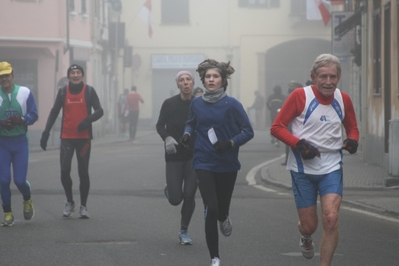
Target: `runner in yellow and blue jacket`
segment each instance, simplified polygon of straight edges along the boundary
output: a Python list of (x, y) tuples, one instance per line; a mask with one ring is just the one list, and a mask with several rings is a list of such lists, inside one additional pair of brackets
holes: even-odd
[(26, 87), (17, 85), (13, 83), (14, 76), (12, 66), (7, 62), (0, 62), (0, 159), (0, 181), (2, 205), (4, 213), (4, 220), (1, 226), (13, 226), (14, 218), (11, 207), (11, 192), (10, 188), (11, 180), (11, 164), (12, 166), (14, 182), (23, 197), (23, 202), (24, 206), (23, 214), (25, 220), (30, 220), (34, 215), (34, 210), (32, 202), (30, 185), (27, 179), (27, 173), (29, 158), (29, 149), (27, 133), (28, 125), (32, 125), (38, 118), (38, 114), (34, 98), (30, 90)]

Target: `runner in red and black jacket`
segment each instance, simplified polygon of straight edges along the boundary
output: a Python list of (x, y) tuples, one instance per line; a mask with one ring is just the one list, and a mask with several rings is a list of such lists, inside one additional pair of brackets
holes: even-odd
[(78, 162), (78, 170), (80, 182), (80, 198), (81, 202), (80, 211), (80, 218), (89, 218), (86, 205), (90, 186), (90, 181), (88, 171), (89, 161), (91, 148), (92, 130), (92, 122), (96, 121), (103, 116), (103, 111), (98, 97), (93, 87), (83, 83), (84, 71), (81, 66), (74, 64), (68, 68), (67, 76), (70, 82), (64, 87), (59, 90), (57, 96), (48, 118), (45, 129), (40, 140), (41, 149), (46, 150), (47, 144), (51, 129), (57, 118), (62, 107), (61, 134), (60, 133), (61, 142), (60, 152), (61, 172), (61, 180), (66, 196), (67, 202), (63, 214), (64, 218), (72, 215), (75, 208), (72, 192), (72, 180), (70, 175), (72, 159), (75, 149)]

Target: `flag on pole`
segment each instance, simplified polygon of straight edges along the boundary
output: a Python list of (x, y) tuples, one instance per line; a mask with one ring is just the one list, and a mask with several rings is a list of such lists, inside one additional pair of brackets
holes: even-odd
[(327, 26), (331, 18), (331, 14), (329, 10), (329, 4), (328, 4), (322, 0), (307, 0), (306, 5), (306, 11), (307, 19), (310, 20), (323, 20), (324, 25)]
[(144, 4), (141, 8), (138, 14), (138, 17), (146, 23), (147, 23), (148, 27), (148, 33), (151, 39), (153, 31), (152, 20), (152, 13), (151, 0), (146, 0)]

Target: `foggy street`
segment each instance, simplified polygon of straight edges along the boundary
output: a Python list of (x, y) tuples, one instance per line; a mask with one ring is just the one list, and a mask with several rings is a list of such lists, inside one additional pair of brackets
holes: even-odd
[[(197, 192), (196, 207), (189, 230), (194, 245), (184, 246), (179, 244), (178, 237), (180, 218), (180, 207), (171, 206), (164, 196), (163, 189), (165, 184), (163, 143), (154, 129), (133, 143), (123, 140), (111, 143), (101, 143), (100, 139), (93, 140), (90, 170), (91, 178), (91, 189), (87, 206), (91, 219), (79, 220), (77, 210), (71, 218), (61, 218), (65, 198), (59, 178), (59, 150), (31, 152), (30, 165), (28, 177), (32, 187), (33, 200), (36, 211), (35, 217), (29, 222), (22, 219), (22, 200), (12, 184), (15, 225), (9, 228), (1, 227), (0, 264), (5, 266), (18, 265), (62, 265), (209, 265), (210, 260), (205, 241), (203, 208), (199, 191)], [(272, 146), (267, 131), (256, 131), (254, 139), (241, 148), (240, 155), (242, 165), (233, 196), (230, 213), (233, 223), (233, 234), (228, 239), (220, 235), (220, 252), (223, 265), (272, 265), (318, 265), (321, 225), (314, 236), (316, 251), (315, 257), (309, 261), (302, 257), (298, 244), (299, 234), (296, 228), (297, 216), (291, 191), (280, 188), (265, 186), (257, 176), (256, 183), (264, 186), (263, 190), (248, 185), (246, 177), (251, 168), (283, 154), (285, 148)], [(339, 244), (332, 265), (398, 265), (399, 223), (357, 213), (342, 208), (340, 229), (341, 235)], [(72, 168), (74, 184), (74, 199), (79, 205), (78, 180), (76, 172), (76, 161), (74, 157)]]
[[(0, 231), (0, 266), (210, 266), (320, 266), (321, 256), (323, 266), (399, 266), (399, 0), (92, 0), (0, 0), (0, 16), (4, 22), (0, 32), (0, 175), (2, 213)], [(187, 181), (184, 208), (170, 204), (165, 193), (167, 167), (170, 201), (180, 200), (180, 171)], [(199, 169), (197, 179), (188, 179), (194, 175), (187, 163), (194, 142), (196, 146), (194, 167)], [(77, 156), (73, 153), (71, 170), (73, 201), (68, 173), (73, 148), (79, 149), (81, 183), (78, 174)], [(199, 178), (206, 203), (206, 217), (200, 191), (192, 193)], [(314, 204), (317, 192), (323, 196), (323, 220), (318, 197), (316, 218)], [(211, 226), (216, 218), (222, 220), (217, 244), (215, 228)], [(285, 164), (285, 142), (294, 150)], [(292, 177), (301, 220), (298, 233), (298, 212), (292, 190)], [(320, 257), (323, 222), (325, 227), (323, 251)], [(237, 171), (237, 178), (232, 195), (233, 181)], [(228, 215), (225, 210), (232, 199)]]

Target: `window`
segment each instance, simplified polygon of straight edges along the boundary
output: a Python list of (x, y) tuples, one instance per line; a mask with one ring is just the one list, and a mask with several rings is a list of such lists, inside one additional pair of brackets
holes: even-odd
[(189, 22), (189, 0), (161, 0), (161, 20), (162, 24), (188, 24)]
[(102, 18), (101, 13), (101, 6), (99, 2), (100, 1), (94, 1), (92, 2), (94, 13), (94, 17), (97, 18), (97, 21), (101, 22)]
[(379, 94), (381, 93), (381, 58), (381, 10), (380, 5), (375, 5), (378, 4), (379, 0), (376, 1), (374, 1), (373, 22), (373, 52), (374, 50), (373, 57), (373, 65), (374, 93)]
[(81, 0), (81, 14), (86, 14), (87, 13), (86, 4), (86, 0)]
[(306, 18), (306, 0), (291, 0), (291, 3), (290, 16), (297, 17), (301, 17)]
[(276, 8), (280, 6), (280, 0), (239, 0), (239, 7), (259, 8)]
[(71, 12), (75, 11), (75, 5), (74, 0), (68, 0), (68, 6), (69, 12)]

